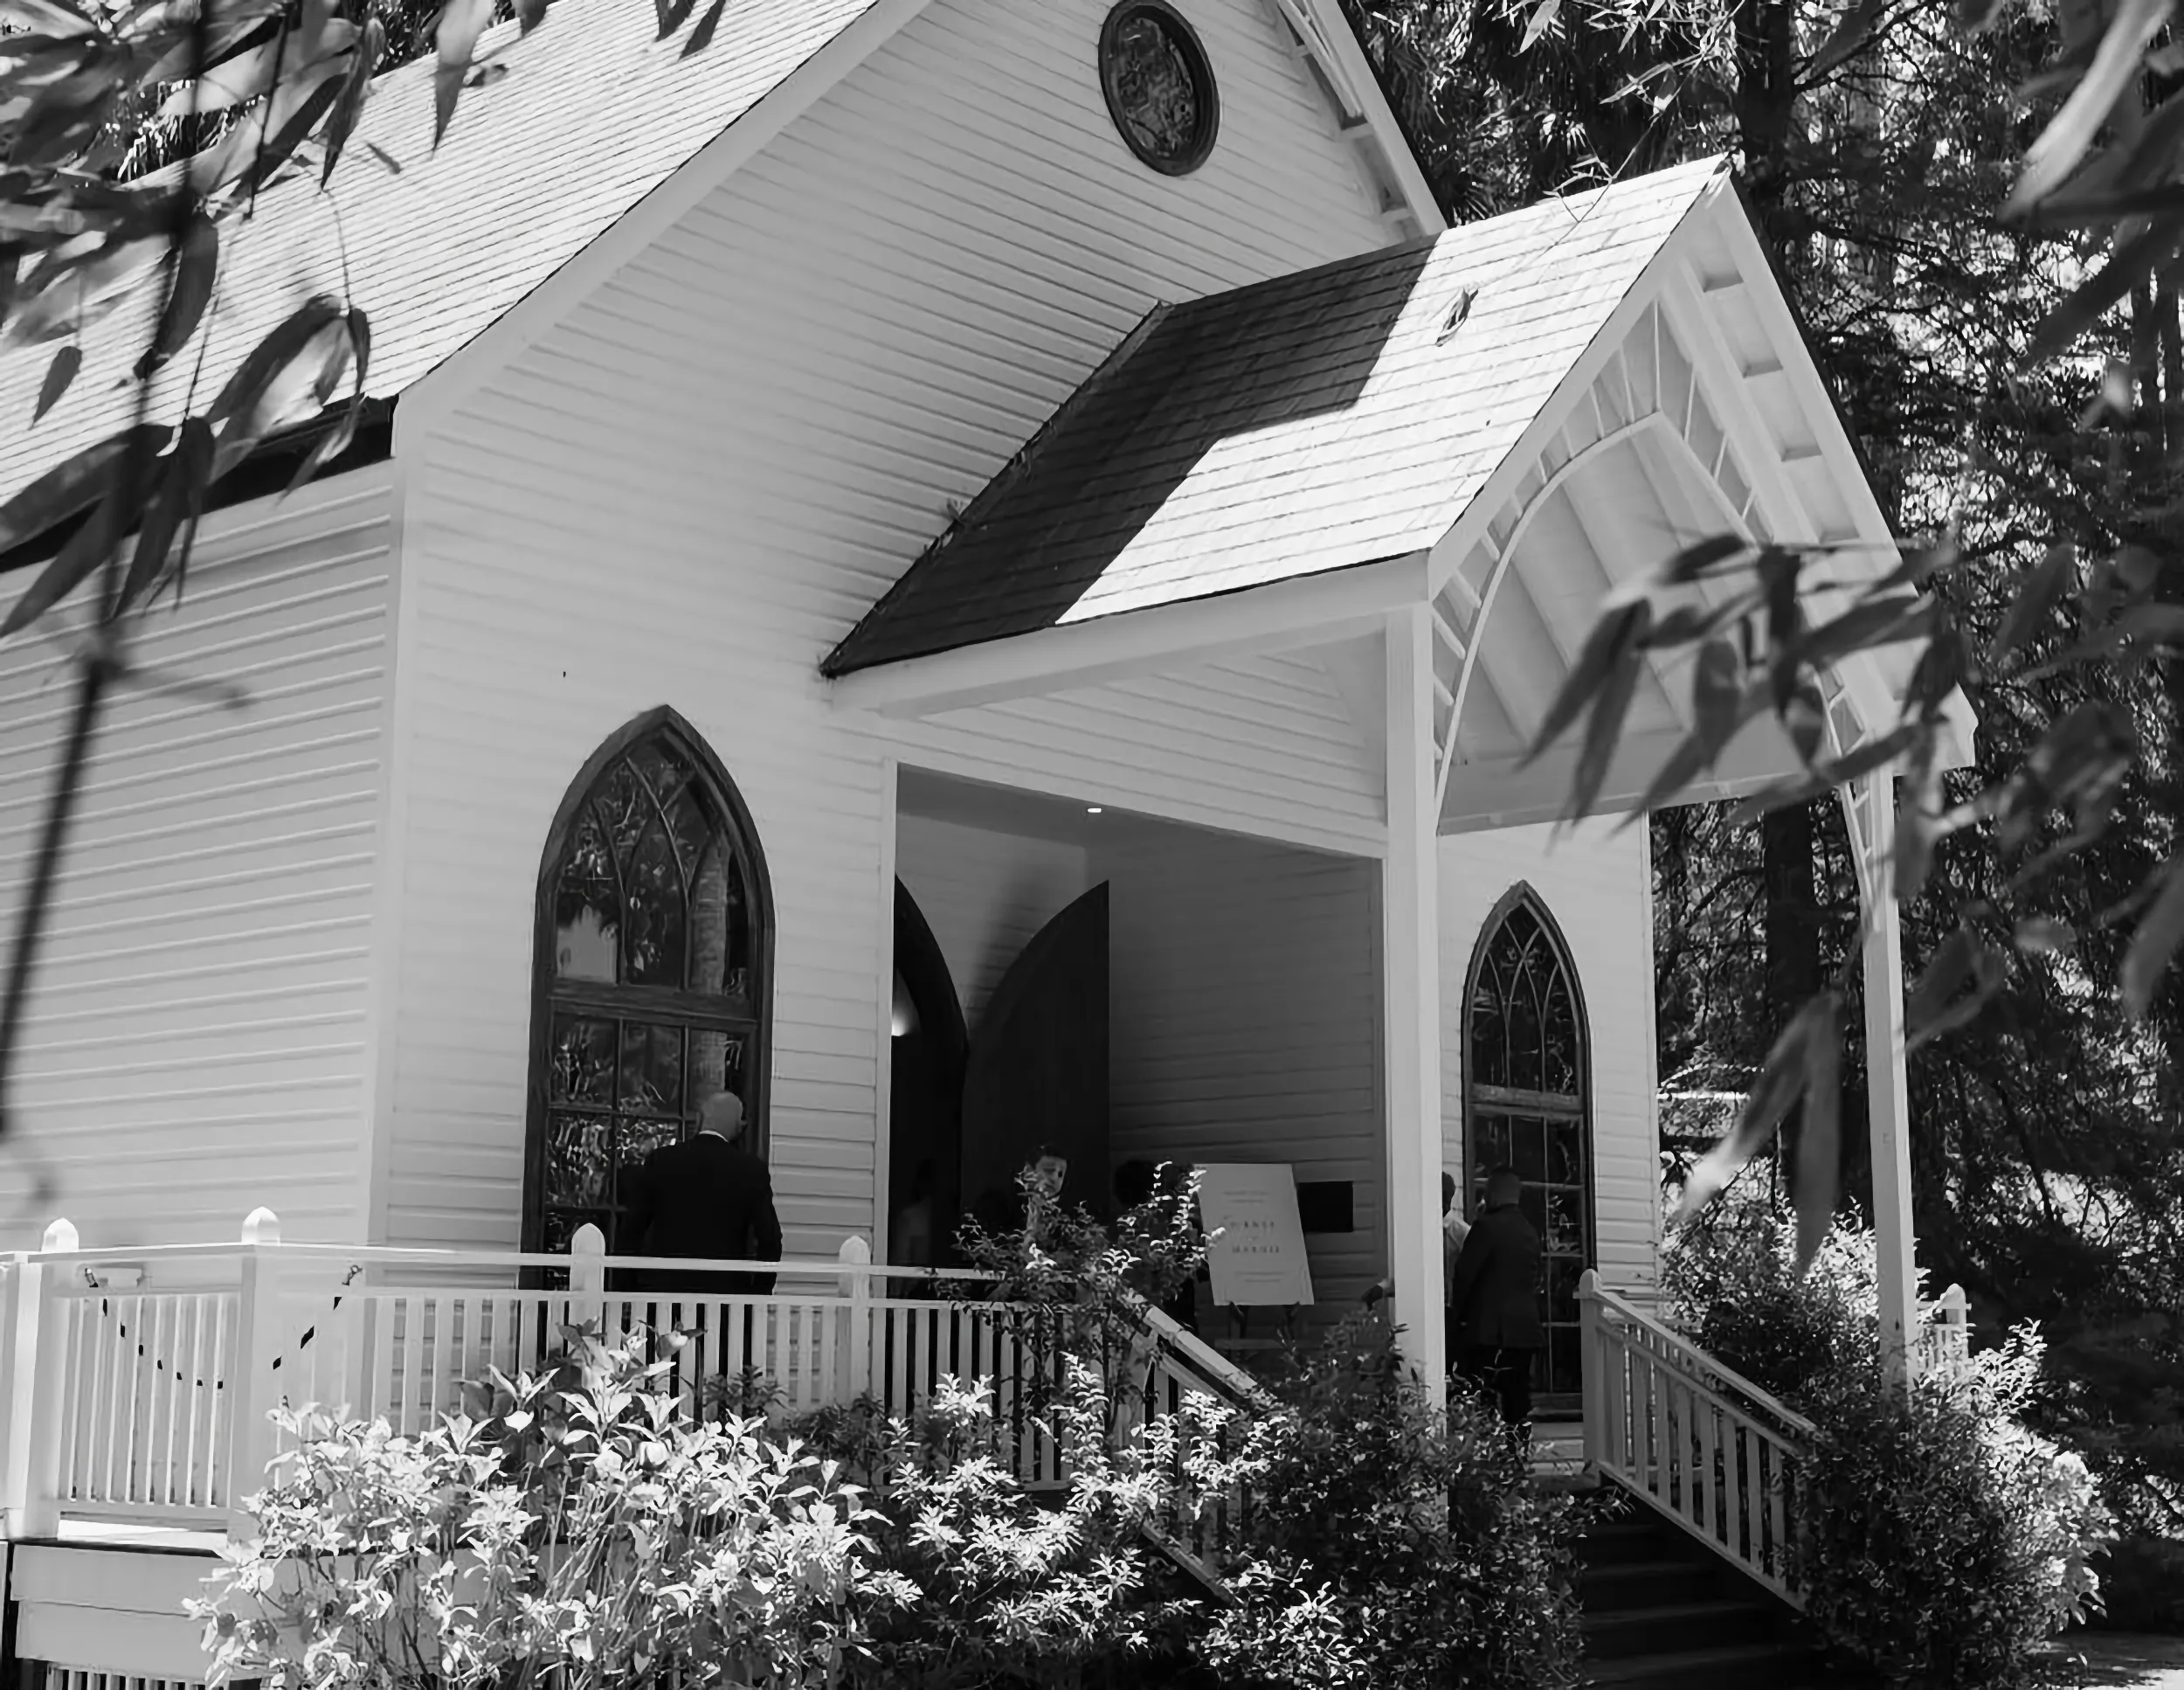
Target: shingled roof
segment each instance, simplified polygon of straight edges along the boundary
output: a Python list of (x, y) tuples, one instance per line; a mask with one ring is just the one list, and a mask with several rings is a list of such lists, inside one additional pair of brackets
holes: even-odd
[(1705, 161), (1451, 230), (1434, 238), (1153, 312), (825, 661), (830, 676), (1023, 634), (1408, 555), (1439, 541), (1516, 444), (1686, 214), (1728, 179), (1719, 161)]
[[(383, 399), (400, 394), (476, 336), (643, 199), (876, 3), (873, 0), (739, 0), (723, 10), (709, 47), (684, 58), (687, 31), (659, 42), (654, 10), (638, 0), (557, 0), (543, 28), (519, 40), (511, 24), (487, 32), (480, 53), (506, 73), (466, 94), (444, 144), (432, 149), (432, 66), (429, 58), (379, 78), (328, 193), (320, 192), (314, 172), (266, 190), (248, 224), (229, 225), (218, 302), (208, 326), (207, 371), (224, 376), (244, 350), (313, 292), (346, 293), (371, 319), (375, 352), (369, 391)], [(69, 393), (44, 420), (28, 426), (52, 346), (24, 348), (0, 360), (0, 497), (57, 461), (130, 421), (135, 396), (126, 377), (142, 342), (117, 317), (87, 340), (86, 362)], [(160, 414), (177, 416), (197, 359), (194, 349), (163, 371), (156, 393)]]

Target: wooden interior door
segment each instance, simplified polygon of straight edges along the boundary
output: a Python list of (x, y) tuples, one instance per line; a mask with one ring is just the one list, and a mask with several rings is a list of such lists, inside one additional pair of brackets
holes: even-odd
[(960, 1109), (968, 1048), (966, 1026), (948, 964), (915, 898), (899, 879), (895, 882), (894, 966), (901, 991), (913, 1012), (909, 1025), (895, 1032), (891, 1040), (889, 1196), (891, 1216), (901, 1216), (915, 1203), (929, 1203), (935, 1264), (946, 1261), (962, 1210)]
[(962, 1100), (961, 1192), (971, 1209), (1012, 1190), (1016, 1174), (1046, 1146), (1068, 1159), (1069, 1169), (1062, 1201), (1104, 1213), (1109, 1206), (1109, 888), (1103, 882), (1054, 917), (1015, 959), (988, 1003), (971, 1041)]

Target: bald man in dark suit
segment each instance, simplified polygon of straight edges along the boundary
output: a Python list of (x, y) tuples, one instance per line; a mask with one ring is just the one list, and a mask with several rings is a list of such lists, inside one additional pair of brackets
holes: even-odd
[[(743, 1127), (743, 1105), (734, 1094), (722, 1092), (708, 1098), (701, 1108), (699, 1131), (691, 1139), (654, 1151), (634, 1176), (624, 1226), (628, 1255), (779, 1262), (783, 1241), (766, 1163), (737, 1144)], [(750, 1272), (705, 1273), (653, 1269), (633, 1275), (639, 1291), (656, 1292), (687, 1292), (709, 1295), (766, 1294), (774, 1288), (775, 1275)]]
[(1500, 1167), (1489, 1174), (1483, 1210), (1476, 1217), (1458, 1254), (1449, 1294), (1459, 1370), (1496, 1403), (1512, 1433), (1528, 1428), (1531, 1416), (1531, 1378), (1535, 1357), (1546, 1340), (1538, 1307), (1543, 1250), (1539, 1236), (1519, 1208), (1523, 1185), (1514, 1168)]

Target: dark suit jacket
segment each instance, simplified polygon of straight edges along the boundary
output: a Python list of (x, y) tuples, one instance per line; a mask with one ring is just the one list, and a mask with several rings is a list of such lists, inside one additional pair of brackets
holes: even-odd
[[(765, 1161), (715, 1134), (704, 1133), (654, 1152), (634, 1176), (624, 1226), (625, 1254), (778, 1262), (783, 1239)], [(681, 1290), (722, 1294), (770, 1292), (776, 1277), (752, 1273), (704, 1274), (650, 1269), (632, 1275), (635, 1289), (653, 1292)]]
[(1544, 1346), (1545, 1335), (1538, 1308), (1538, 1290), (1543, 1251), (1538, 1235), (1517, 1206), (1488, 1209), (1476, 1219), (1457, 1258), (1449, 1299), (1456, 1341), (1464, 1347), (1535, 1348)]

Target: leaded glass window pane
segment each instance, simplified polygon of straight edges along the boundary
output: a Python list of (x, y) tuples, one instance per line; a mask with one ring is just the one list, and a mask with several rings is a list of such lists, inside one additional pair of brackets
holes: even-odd
[(611, 1250), (632, 1248), (616, 1231), (629, 1202), (628, 1176), (653, 1150), (688, 1132), (705, 1098), (725, 1090), (743, 1098), (754, 1147), (764, 1147), (751, 1059), (760, 1031), (764, 919), (746, 829), (722, 782), (667, 729), (639, 738), (612, 760), (576, 800), (561, 854), (543, 888), (552, 952), (542, 965), (546, 1026), (528, 1233), (546, 1250), (562, 1251), (577, 1227), (591, 1221), (606, 1232)]
[(1540, 1234), (1545, 1260), (1540, 1292), (1548, 1341), (1537, 1361), (1534, 1387), (1550, 1408), (1572, 1405), (1579, 1389), (1580, 1326), (1575, 1289), (1579, 1276), (1595, 1259), (1589, 1159), (1589, 1116), (1583, 1012), (1569, 959), (1541, 912), (1524, 897), (1517, 898), (1482, 940), (1468, 1002), (1467, 1054), (1468, 1182), (1474, 1212), (1482, 1204), (1487, 1175), (1496, 1167), (1513, 1167), (1521, 1182), (1520, 1209)]

